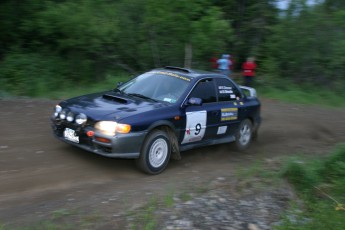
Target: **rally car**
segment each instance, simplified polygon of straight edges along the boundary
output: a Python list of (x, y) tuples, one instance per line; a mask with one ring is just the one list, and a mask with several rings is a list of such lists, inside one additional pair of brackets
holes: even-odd
[(240, 150), (246, 149), (257, 134), (261, 122), (260, 113), (260, 102), (257, 97), (255, 89), (238, 85), (231, 79), (221, 74), (176, 67), (165, 67), (146, 72), (112, 90), (108, 91), (81, 96), (60, 102), (55, 108), (51, 118), (53, 131), (56, 137), (65, 142), (83, 149), (103, 156), (117, 158), (131, 158), (136, 159), (137, 166), (143, 171), (149, 174), (159, 174), (165, 169), (170, 159), (180, 159), (180, 152), (199, 147), (232, 142)]

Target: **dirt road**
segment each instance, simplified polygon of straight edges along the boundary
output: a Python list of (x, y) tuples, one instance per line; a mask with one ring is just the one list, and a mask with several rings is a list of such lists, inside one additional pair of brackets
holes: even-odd
[(115, 218), (147, 201), (150, 196), (165, 193), (170, 190), (181, 191), (220, 177), (231, 177), (236, 169), (256, 160), (286, 156), (297, 153), (314, 154), (325, 154), (338, 143), (345, 142), (345, 109), (323, 108), (316, 106), (307, 106), (290, 104), (269, 100), (262, 100), (262, 112), (263, 122), (259, 134), (259, 138), (248, 151), (242, 153), (236, 152), (227, 145), (215, 146), (184, 152), (181, 161), (171, 161), (166, 169), (162, 174), (155, 176), (146, 175), (138, 171), (135, 166), (134, 161), (104, 158), (70, 146), (55, 139), (52, 134), (49, 121), (52, 109), (56, 102), (52, 101), (23, 99), (19, 100), (10, 100), (0, 99), (0, 126), (1, 130), (0, 141), (0, 224), (10, 224), (25, 225), (46, 219), (58, 210), (65, 210), (76, 209), (80, 214), (95, 212)]

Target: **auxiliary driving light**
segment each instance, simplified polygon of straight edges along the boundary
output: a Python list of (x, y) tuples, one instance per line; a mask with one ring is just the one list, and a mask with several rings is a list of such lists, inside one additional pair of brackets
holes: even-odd
[(72, 122), (74, 119), (74, 114), (71, 112), (70, 111), (67, 115), (66, 119), (68, 122)]
[(59, 116), (61, 118), (59, 119), (63, 119), (62, 120), (66, 118), (67, 111), (66, 110), (62, 110)]
[(62, 111), (62, 107), (58, 105), (55, 106), (54, 116), (57, 118), (58, 117), (60, 112)]

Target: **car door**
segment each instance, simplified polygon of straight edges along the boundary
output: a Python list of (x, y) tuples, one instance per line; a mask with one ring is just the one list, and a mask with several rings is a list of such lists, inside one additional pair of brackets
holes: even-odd
[(183, 138), (181, 144), (185, 144), (207, 140), (213, 138), (217, 131), (220, 117), (220, 111), (217, 102), (216, 86), (214, 80), (211, 78), (207, 78), (199, 81), (189, 95), (187, 99), (194, 98), (198, 98), (202, 100), (202, 105), (189, 105), (185, 107), (185, 117), (186, 123), (184, 131)]
[(226, 78), (215, 78), (218, 100), (218, 107), (220, 112), (220, 116), (218, 122), (217, 137), (224, 135), (233, 135), (236, 131), (240, 122), (241, 116), (241, 110), (244, 104), (243, 101), (243, 97), (240, 91), (236, 86), (230, 79)]

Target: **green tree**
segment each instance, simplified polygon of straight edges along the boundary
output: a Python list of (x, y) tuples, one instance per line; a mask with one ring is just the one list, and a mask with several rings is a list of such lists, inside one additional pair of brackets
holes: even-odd
[[(270, 81), (278, 81), (283, 78), (299, 83), (310, 83), (340, 89), (345, 86), (345, 35), (345, 6), (342, 0), (326, 0), (311, 6), (306, 4), (306, 0), (292, 0), (287, 12), (279, 12), (275, 5), (278, 0), (257, 1), (253, 0), (164, 0), (160, 1), (152, 0), (78, 0), (74, 1), (58, 0), (1, 0), (0, 5), (0, 68), (1, 72), (0, 85), (14, 93), (17, 82), (29, 83), (31, 81), (38, 82), (45, 75), (61, 79), (60, 83), (50, 83), (59, 86), (63, 82), (71, 84), (103, 79), (108, 72), (120, 69), (133, 73), (155, 67), (170, 65), (208, 69), (210, 56), (217, 52), (234, 54), (238, 65), (249, 55), (255, 55), (259, 63), (259, 71), (266, 76), (271, 76)], [(43, 84), (31, 84), (40, 88)], [(30, 94), (34, 93), (34, 88), (29, 90)]]
[(144, 1), (124, 0), (117, 4), (118, 13), (117, 17), (121, 31), (113, 47), (109, 48), (109, 52), (117, 55), (112, 55), (113, 63), (131, 72), (146, 69), (168, 65), (182, 66), (187, 64), (195, 66), (204, 67), (208, 66), (208, 60), (213, 51), (225, 49), (227, 42), (232, 39), (232, 33), (228, 22), (223, 19), (223, 15), (220, 9), (211, 5), (209, 1), (184, 1), (180, 0), (176, 1), (169, 0), (159, 1), (148, 0)]
[(22, 30), (22, 26), (25, 20), (32, 18), (35, 13), (42, 8), (44, 0), (2, 0), (0, 3), (0, 32), (0, 60), (9, 52), (10, 52), (13, 46), (20, 47), (28, 45), (30, 42), (30, 40), (34, 34), (28, 33)]
[(241, 62), (245, 60), (249, 56), (255, 56), (259, 57), (258, 60), (260, 62), (263, 46), (262, 46), (271, 32), (271, 27), (277, 23), (278, 10), (276, 6), (276, 0), (254, 1), (256, 0), (215, 0), (216, 5), (222, 8), (225, 14), (225, 16), (231, 24), (235, 34), (234, 39), (231, 43), (228, 43), (228, 51), (235, 56), (237, 60), (238, 68), (240, 67)]
[(68, 60), (70, 72), (69, 79), (77, 81), (85, 78), (94, 78), (100, 76), (104, 72), (105, 52), (108, 46), (112, 46), (119, 33), (118, 22), (116, 18), (116, 5), (108, 3), (110, 1), (100, 0), (95, 1), (91, 0), (70, 1), (57, 2), (47, 1), (44, 9), (36, 13), (34, 18), (26, 21), (23, 26), (23, 30), (30, 32), (35, 32), (37, 36), (34, 42), (37, 46), (42, 46), (51, 52)]
[(273, 27), (273, 33), (265, 44), (266, 58), (263, 66), (265, 73), (279, 81), (280, 78), (291, 80), (299, 84), (304, 83), (333, 88), (334, 89), (341, 89), (344, 85), (344, 43), (345, 32), (344, 23), (344, 10), (326, 11), (324, 5), (307, 6), (304, 1), (294, 0), (289, 8), (286, 15), (282, 18), (280, 23)]

